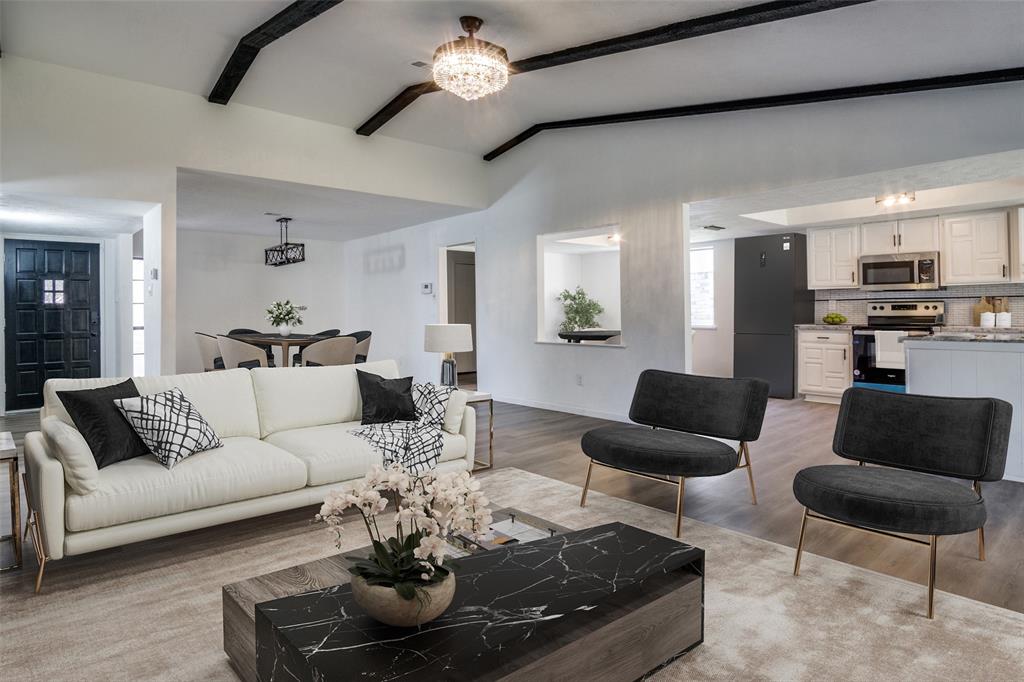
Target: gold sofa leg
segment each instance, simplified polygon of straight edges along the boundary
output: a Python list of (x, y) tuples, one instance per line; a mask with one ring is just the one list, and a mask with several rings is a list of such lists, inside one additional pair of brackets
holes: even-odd
[(795, 560), (793, 575), (795, 576), (799, 576), (801, 558), (805, 535), (807, 519), (807, 508), (804, 507), (801, 524)]
[[(978, 555), (979, 561), (986, 561), (985, 546), (985, 538), (984, 525), (978, 529)], [(973, 484), (973, 488), (981, 499), (981, 485), (980, 481), (975, 481)]]
[(27, 471), (22, 476), (22, 482), (26, 492), (26, 502), (28, 503), (29, 511), (25, 529), (25, 538), (29, 536), (30, 531), (33, 545), (39, 564), (35, 585), (35, 593), (40, 594), (47, 558), (45, 552), (45, 546), (37, 512), (34, 509), (33, 501), (31, 497)]
[(590, 459), (588, 465), (585, 483), (583, 489), (580, 504), (581, 507), (585, 507), (587, 495), (591, 479), (592, 469), (594, 464), (592, 459)]

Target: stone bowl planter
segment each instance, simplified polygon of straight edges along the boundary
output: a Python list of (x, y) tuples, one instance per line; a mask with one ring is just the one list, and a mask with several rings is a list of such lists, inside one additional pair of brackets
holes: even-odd
[(442, 582), (430, 585), (422, 589), (423, 597), (410, 600), (403, 599), (392, 587), (370, 585), (361, 577), (353, 576), (351, 580), (352, 594), (356, 603), (366, 611), (369, 616), (385, 624), (397, 627), (415, 627), (429, 622), (440, 616), (450, 605), (455, 593), (456, 582), (454, 573), (450, 573)]

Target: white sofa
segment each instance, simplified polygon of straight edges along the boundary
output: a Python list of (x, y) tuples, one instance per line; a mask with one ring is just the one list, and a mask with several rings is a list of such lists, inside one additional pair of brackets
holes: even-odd
[[(150, 394), (177, 387), (191, 400), (223, 441), (223, 447), (193, 455), (168, 471), (151, 454), (98, 469), (80, 452), (85, 443), (78, 431), (47, 420), (52, 418), (74, 426), (55, 391), (95, 388), (116, 383), (124, 379), (56, 379), (46, 382), (42, 412), (43, 431), (29, 433), (24, 440), (29, 492), (46, 560), (51, 560), (303, 506), (319, 504), (327, 491), (362, 478), (372, 465), (381, 462), (381, 455), (365, 441), (348, 432), (360, 423), (361, 405), (354, 365), (335, 367), (314, 367), (239, 369), (197, 374), (135, 378), (141, 394)], [(444, 446), (437, 472), (471, 470), (474, 461), (475, 412), (454, 398), (445, 422), (454, 425), (461, 418), (458, 434), (444, 433)], [(391, 378), (399, 376), (396, 362), (388, 360), (357, 365), (359, 369)]]

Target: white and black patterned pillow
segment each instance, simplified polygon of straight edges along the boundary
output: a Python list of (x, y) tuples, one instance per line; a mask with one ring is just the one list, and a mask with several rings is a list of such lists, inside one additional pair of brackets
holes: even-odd
[(413, 385), (413, 395), (417, 421), (421, 424), (440, 428), (443, 427), (448, 401), (455, 389), (450, 386), (441, 386), (430, 383)]
[(177, 387), (167, 391), (151, 395), (115, 400), (115, 404), (162, 465), (169, 469), (182, 460), (198, 452), (220, 447), (222, 443), (210, 425)]

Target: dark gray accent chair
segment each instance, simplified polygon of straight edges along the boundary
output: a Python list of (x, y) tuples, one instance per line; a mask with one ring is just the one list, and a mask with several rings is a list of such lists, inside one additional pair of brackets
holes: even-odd
[(724, 475), (740, 468), (747, 468), (752, 501), (756, 505), (757, 501), (750, 459), (749, 443), (758, 439), (767, 405), (769, 384), (763, 380), (750, 378), (736, 379), (701, 376), (651, 369), (643, 371), (638, 380), (628, 417), (636, 424), (613, 424), (588, 431), (582, 438), (581, 449), (590, 459), (580, 505), (585, 506), (594, 464), (677, 486), (675, 537), (680, 537), (686, 478)]
[[(798, 471), (793, 484), (794, 495), (804, 508), (793, 574), (798, 575), (808, 519), (860, 529), (930, 547), (927, 616), (933, 618), (937, 536), (978, 531), (979, 560), (984, 560), (984, 528), (986, 513), (980, 482), (999, 480), (1003, 477), (1013, 409), (1008, 402), (992, 398), (958, 398), (903, 394), (852, 387), (843, 394), (832, 449), (840, 457), (858, 461), (858, 465), (820, 465)], [(928, 535), (927, 541), (903, 535)], [(971, 487), (959, 480), (974, 481)]]

